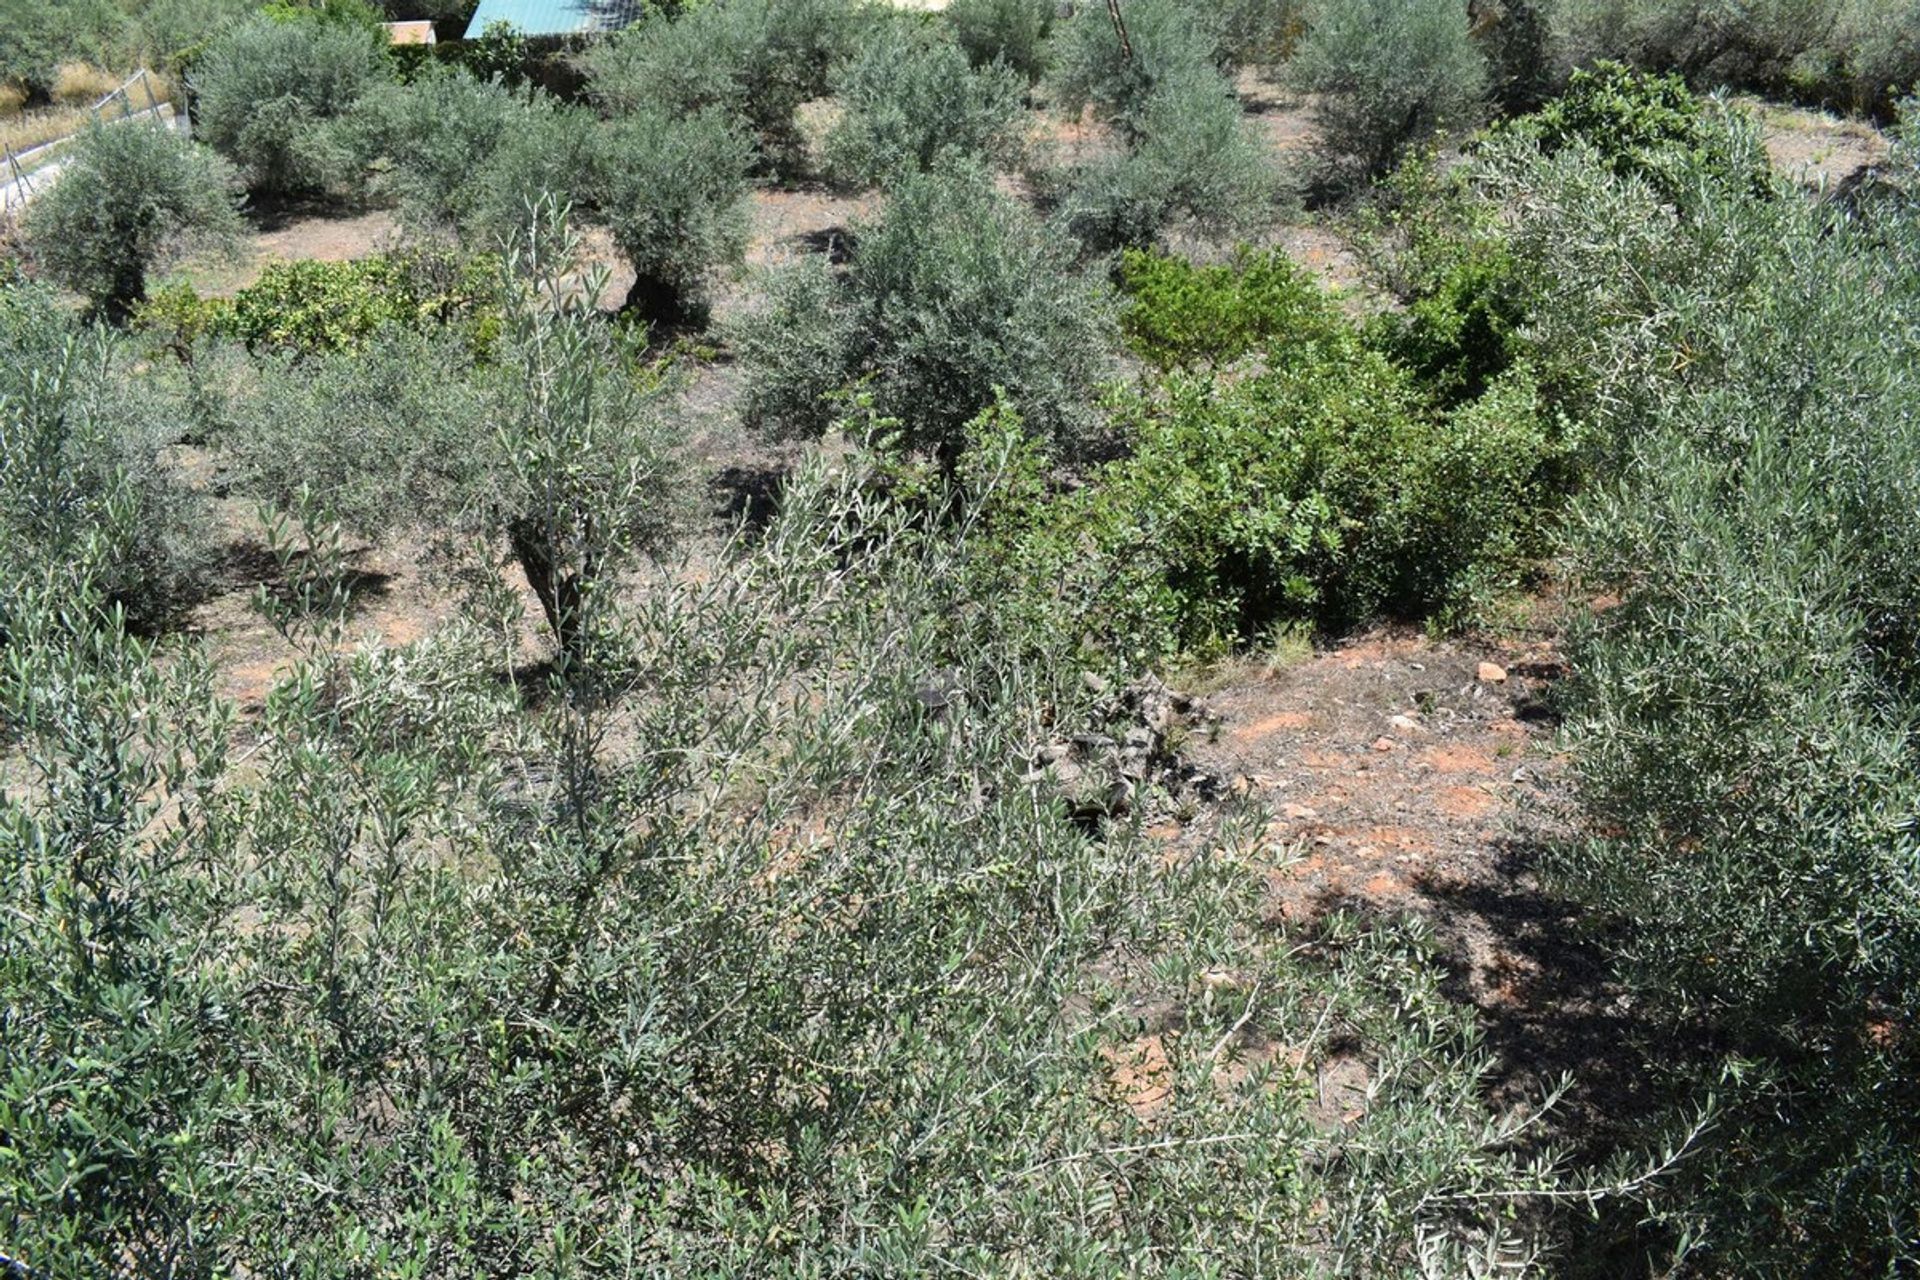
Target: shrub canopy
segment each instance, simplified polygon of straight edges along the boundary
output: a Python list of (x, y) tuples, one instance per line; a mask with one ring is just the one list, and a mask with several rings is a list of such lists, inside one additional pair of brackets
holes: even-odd
[(242, 226), (236, 207), (238, 182), (232, 168), (216, 156), (162, 125), (130, 121), (108, 125), (92, 122), (71, 148), (57, 180), (30, 207), (25, 226), (30, 247), (53, 277), (86, 297), (95, 311), (113, 322), (123, 321), (146, 294), (149, 271), (168, 259), (194, 250), (235, 248)]
[(384, 34), (377, 26), (259, 16), (238, 25), (219, 37), (195, 63), (188, 81), (194, 93), (196, 134), (239, 167), (254, 192), (285, 195), (319, 192), (353, 181), (350, 153), (337, 136), (332, 123), (347, 115), (363, 96), (389, 74)]
[(1097, 386), (1106, 364), (1114, 310), (1098, 278), (1075, 265), (1072, 243), (994, 189), (986, 173), (963, 167), (910, 178), (896, 190), (879, 223), (860, 231), (844, 287), (813, 270), (776, 286), (771, 305), (738, 326), (737, 337), (750, 372), (745, 413), (750, 424), (779, 435), (812, 436), (824, 431), (840, 412), (819, 392), (860, 382), (879, 416), (897, 423), (905, 444), (953, 460), (963, 447), (965, 423), (1004, 396), (1018, 411), (1029, 428), (1069, 453), (1088, 446), (1095, 432)]

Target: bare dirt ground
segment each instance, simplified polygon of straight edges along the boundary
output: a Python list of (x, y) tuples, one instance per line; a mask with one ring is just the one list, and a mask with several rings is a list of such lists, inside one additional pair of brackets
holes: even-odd
[(1760, 120), (1764, 145), (1776, 170), (1827, 192), (1842, 192), (1857, 184), (1870, 170), (1886, 162), (1891, 148), (1887, 137), (1869, 122), (1749, 98), (1737, 100)]
[[(1534, 873), (1541, 842), (1563, 836), (1564, 783), (1551, 698), (1566, 668), (1549, 628), (1503, 637), (1438, 641), (1408, 630), (1375, 630), (1278, 666), (1243, 665), (1204, 690), (1204, 704), (1218, 731), (1185, 744), (1182, 755), (1269, 815), (1266, 846), (1273, 851), (1260, 922), (1281, 936), (1311, 938), (1326, 914), (1338, 910), (1364, 917), (1420, 917), (1431, 927), (1452, 995), (1475, 1009), (1496, 1063), (1491, 1100), (1498, 1106), (1530, 1106), (1569, 1075), (1576, 1081), (1550, 1128), (1556, 1139), (1603, 1150), (1628, 1132), (1628, 1119), (1646, 1107), (1654, 1075), (1631, 1046), (1643, 1042), (1631, 1008), (1582, 928), (1579, 911), (1543, 891)], [(1171, 862), (1217, 841), (1224, 806), (1210, 805), (1147, 829)], [(1364, 1088), (1365, 1063), (1333, 1060), (1322, 1092)], [(1557, 606), (1540, 601), (1541, 618)]]
[(209, 255), (188, 261), (174, 273), (204, 295), (228, 297), (256, 282), (267, 267), (275, 263), (309, 260), (340, 262), (367, 256), (392, 246), (399, 238), (398, 222), (391, 211), (378, 210), (347, 216), (318, 212), (279, 212), (256, 215), (253, 232), (239, 255), (232, 259)]

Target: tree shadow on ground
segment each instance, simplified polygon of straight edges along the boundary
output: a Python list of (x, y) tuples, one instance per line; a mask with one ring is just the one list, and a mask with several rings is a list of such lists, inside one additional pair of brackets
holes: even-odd
[[(1472, 1008), (1495, 1067), (1486, 1082), (1486, 1099), (1497, 1113), (1532, 1107), (1564, 1082), (1559, 1100), (1520, 1144), (1522, 1154), (1558, 1153), (1567, 1169), (1600, 1170), (1621, 1159), (1629, 1172), (1643, 1170), (1661, 1156), (1661, 1141), (1691, 1120), (1700, 1098), (1680, 1082), (1703, 1073), (1726, 1051), (1702, 1028), (1682, 1028), (1650, 1016), (1632, 996), (1610, 962), (1607, 929), (1576, 904), (1542, 889), (1537, 878), (1546, 839), (1522, 836), (1501, 843), (1486, 876), (1470, 880), (1416, 879), (1423, 914), (1434, 933), (1445, 995)], [(1530, 1207), (1535, 1225), (1556, 1246), (1545, 1274), (1564, 1280), (1639, 1280), (1672, 1274), (1674, 1231), (1650, 1217), (1641, 1198), (1621, 1197), (1597, 1202), (1540, 1203)], [(1314, 900), (1311, 917), (1337, 909), (1362, 919), (1382, 920), (1396, 913), (1353, 893), (1333, 892)]]
[[(1684, 1027), (1653, 1016), (1628, 990), (1612, 961), (1611, 927), (1577, 905), (1542, 888), (1538, 874), (1552, 837), (1533, 833), (1497, 844), (1491, 875), (1477, 880), (1421, 883), (1418, 887), (1429, 902), (1447, 973), (1443, 987), (1450, 997), (1473, 1006), (1497, 1068), (1489, 1082), (1489, 1099), (1499, 1108), (1535, 1101), (1565, 1081), (1566, 1090), (1539, 1130), (1537, 1146), (1561, 1151), (1575, 1167), (1598, 1169), (1619, 1158), (1638, 1171), (1659, 1159), (1661, 1141), (1691, 1120), (1700, 1099), (1682, 1080), (1705, 1072), (1726, 1050), (1704, 1027)], [(1566, 1280), (1618, 1280), (1669, 1274), (1675, 1242), (1671, 1228), (1650, 1220), (1640, 1199), (1624, 1198), (1547, 1209), (1541, 1220), (1561, 1246), (1550, 1273)], [(1492, 960), (1492, 973), (1475, 977), (1469, 958), (1476, 943)]]
[(713, 513), (727, 528), (737, 528), (750, 535), (763, 534), (778, 513), (790, 472), (786, 466), (736, 464), (724, 467), (708, 481), (708, 489), (714, 501)]

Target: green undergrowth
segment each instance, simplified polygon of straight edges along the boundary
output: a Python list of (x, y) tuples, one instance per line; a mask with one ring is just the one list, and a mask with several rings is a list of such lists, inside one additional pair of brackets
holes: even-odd
[(1030, 462), (1026, 496), (994, 513), (991, 522), (1009, 581), (1026, 578), (1081, 601), (1086, 635), (1097, 647), (1150, 663), (1181, 652), (1212, 655), (1258, 639), (1275, 627), (1302, 624), (1334, 632), (1385, 616), (1460, 625), (1522, 581), (1550, 528), (1571, 446), (1524, 365), (1499, 370), (1475, 397), (1447, 399), (1280, 254), (1243, 253), (1232, 264), (1198, 268), (1176, 258), (1129, 254), (1123, 272), (1129, 301), (1121, 323), (1134, 350), (1161, 370), (1111, 406), (1127, 455), (1098, 469), (1069, 492), (1055, 492), (1039, 481), (1040, 460)]

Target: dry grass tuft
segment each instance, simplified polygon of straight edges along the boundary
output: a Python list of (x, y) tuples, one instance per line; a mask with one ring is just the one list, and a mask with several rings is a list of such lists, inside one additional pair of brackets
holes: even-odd
[(121, 81), (112, 74), (79, 61), (60, 64), (56, 71), (51, 91), (55, 102), (71, 106), (90, 106), (119, 87)]

